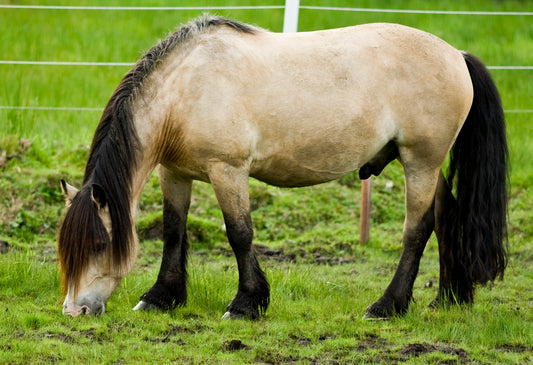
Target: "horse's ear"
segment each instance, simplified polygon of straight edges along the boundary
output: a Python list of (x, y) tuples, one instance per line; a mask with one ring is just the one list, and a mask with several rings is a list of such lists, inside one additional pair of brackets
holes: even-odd
[(100, 210), (101, 209), (105, 207), (107, 203), (107, 198), (106, 193), (102, 187), (99, 184), (93, 183), (92, 186), (91, 198)]
[(67, 205), (70, 205), (75, 196), (78, 194), (79, 190), (76, 188), (68, 184), (65, 180), (61, 179), (60, 183), (61, 187), (61, 189), (65, 197)]

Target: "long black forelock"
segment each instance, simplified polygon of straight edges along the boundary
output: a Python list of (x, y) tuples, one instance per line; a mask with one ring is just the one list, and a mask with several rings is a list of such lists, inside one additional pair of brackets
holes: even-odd
[(91, 257), (108, 248), (109, 242), (109, 236), (105, 227), (100, 217), (96, 206), (91, 198), (91, 192), (87, 189), (82, 189), (73, 200), (66, 214), (60, 229), (58, 239), (58, 255), (61, 268), (61, 280), (64, 294), (70, 285), (74, 285), (74, 290), (78, 289), (80, 280), (88, 264)]

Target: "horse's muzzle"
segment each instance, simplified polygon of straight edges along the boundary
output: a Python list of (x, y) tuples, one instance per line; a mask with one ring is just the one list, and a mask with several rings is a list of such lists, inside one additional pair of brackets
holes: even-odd
[(99, 301), (96, 301), (92, 303), (82, 303), (82, 306), (75, 303), (70, 302), (70, 303), (65, 302), (63, 306), (63, 314), (68, 315), (72, 317), (75, 317), (81, 314), (87, 315), (92, 314), (100, 315), (105, 313), (105, 304)]

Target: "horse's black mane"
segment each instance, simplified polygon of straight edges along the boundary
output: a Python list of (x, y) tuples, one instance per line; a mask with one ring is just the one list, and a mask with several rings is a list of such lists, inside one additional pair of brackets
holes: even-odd
[[(256, 29), (246, 24), (220, 17), (203, 16), (181, 26), (174, 32), (150, 49), (124, 77), (112, 96), (106, 107), (94, 137), (90, 155), (86, 168), (84, 183), (88, 181), (97, 164), (97, 160), (100, 156), (97, 152), (105, 148), (105, 142), (111, 142), (124, 149), (124, 162), (132, 162), (135, 148), (138, 143), (136, 133), (132, 123), (131, 104), (136, 92), (140, 87), (145, 79), (152, 73), (160, 62), (177, 46), (196, 35), (210, 28), (226, 25), (245, 33), (254, 33)], [(128, 163), (124, 164), (129, 167)]]
[[(95, 213), (96, 207), (91, 199), (91, 189), (94, 183), (98, 185), (106, 192), (106, 202), (111, 216), (112, 228), (112, 257), (115, 265), (121, 265), (128, 256), (132, 243), (133, 224), (130, 209), (132, 174), (138, 162), (140, 142), (133, 121), (132, 106), (136, 95), (143, 83), (157, 68), (160, 63), (179, 45), (199, 34), (215, 27), (227, 25), (241, 32), (253, 34), (257, 28), (238, 22), (220, 17), (202, 16), (181, 27), (150, 49), (124, 77), (106, 105), (93, 139), (85, 171), (82, 190), (75, 199), (65, 218), (59, 234), (59, 256), (63, 273), (63, 281), (65, 285), (72, 280), (77, 284), (90, 254), (100, 242), (94, 242), (95, 238), (102, 236), (103, 226)], [(91, 212), (83, 211), (92, 208)]]

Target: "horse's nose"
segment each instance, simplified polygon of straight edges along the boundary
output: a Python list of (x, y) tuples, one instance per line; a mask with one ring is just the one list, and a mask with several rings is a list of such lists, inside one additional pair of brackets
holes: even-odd
[(72, 317), (75, 317), (81, 314), (87, 315), (92, 314), (100, 315), (105, 313), (105, 304), (99, 301), (95, 301), (90, 303), (83, 302), (82, 300), (80, 304), (72, 303), (65, 303), (63, 307), (63, 313)]

